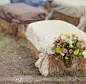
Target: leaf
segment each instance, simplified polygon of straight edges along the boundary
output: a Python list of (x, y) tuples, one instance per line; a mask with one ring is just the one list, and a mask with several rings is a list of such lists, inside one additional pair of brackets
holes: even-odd
[(81, 48), (82, 46), (81, 42), (79, 42), (78, 41), (77, 46)]
[(70, 36), (67, 36), (67, 39), (70, 39)]

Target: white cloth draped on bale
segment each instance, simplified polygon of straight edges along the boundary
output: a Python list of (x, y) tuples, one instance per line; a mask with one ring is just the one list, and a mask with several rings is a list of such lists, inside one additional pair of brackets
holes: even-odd
[(54, 10), (59, 12), (65, 15), (75, 17), (79, 17), (80, 18), (80, 22), (77, 27), (82, 30), (84, 30), (84, 29), (86, 25), (86, 0), (54, 0), (52, 4), (52, 10), (49, 16), (50, 19), (53, 15), (54, 11)]
[(26, 37), (36, 48), (39, 52), (42, 52), (39, 54), (39, 58), (35, 65), (40, 69), (38, 70), (42, 73), (40, 74), (47, 76), (49, 73), (49, 64), (48, 55), (53, 54), (55, 53), (52, 51), (52, 49), (54, 44), (53, 44), (54, 42), (58, 37), (61, 33), (67, 34), (71, 34), (74, 33), (78, 35), (80, 39), (82, 39), (86, 40), (86, 34), (82, 31), (80, 30), (76, 27), (66, 22), (58, 20), (47, 20), (43, 21), (40, 21), (32, 23), (28, 25), (26, 33)]

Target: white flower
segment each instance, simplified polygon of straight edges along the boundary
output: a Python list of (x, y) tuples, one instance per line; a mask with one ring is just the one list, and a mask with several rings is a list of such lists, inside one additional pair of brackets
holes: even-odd
[(61, 52), (60, 53), (63, 57), (65, 54)]
[(86, 57), (86, 51), (85, 51), (83, 53), (82, 51), (82, 55), (84, 56), (85, 59)]
[(66, 39), (66, 40), (68, 39), (64, 36), (62, 36), (62, 39)]

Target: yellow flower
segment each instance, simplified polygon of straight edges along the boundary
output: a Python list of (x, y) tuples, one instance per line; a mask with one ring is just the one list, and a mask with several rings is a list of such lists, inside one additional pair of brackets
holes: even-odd
[(63, 35), (67, 37), (69, 35), (67, 34)]
[(77, 34), (74, 35), (77, 37)]
[(65, 59), (68, 60), (69, 59), (66, 55)]
[(81, 53), (78, 54), (81, 55)]
[(63, 35), (63, 33), (62, 33), (59, 35)]
[(73, 45), (69, 45), (70, 48), (73, 48)]
[(56, 51), (56, 53), (60, 53), (60, 46), (57, 46)]
[(79, 49), (78, 49), (74, 51), (74, 54), (77, 55), (79, 54)]

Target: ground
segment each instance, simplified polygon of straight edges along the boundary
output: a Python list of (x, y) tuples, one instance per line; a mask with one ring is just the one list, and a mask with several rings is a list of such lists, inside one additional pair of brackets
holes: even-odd
[[(53, 74), (51, 78), (51, 76), (47, 77), (43, 77), (40, 73), (38, 69), (38, 68), (35, 67), (35, 63), (37, 59), (35, 59), (33, 55), (27, 47), (28, 46), (27, 41), (27, 40), (22, 38), (18, 38), (18, 41), (16, 42), (13, 35), (9, 34), (5, 32), (1, 32), (0, 35), (0, 84), (85, 84), (86, 75), (84, 72), (84, 74), (79, 72), (78, 74), (70, 72), (63, 72), (57, 73), (54, 77)], [(75, 80), (70, 82), (70, 80), (68, 81), (67, 82), (68, 78), (73, 79), (71, 80), (75, 79)], [(74, 83), (72, 82), (77, 81)], [(18, 83), (13, 83), (16, 82)]]
[(19, 38), (18, 42), (16, 42), (13, 36), (14, 35), (12, 35), (5, 33), (1, 33), (0, 38), (0, 76), (6, 77), (9, 76), (14, 77), (12, 76), (23, 75), (35, 75), (39, 74), (38, 70), (35, 66), (35, 61), (36, 61), (33, 56), (30, 52), (26, 46), (27, 46), (27, 41), (28, 40)]

